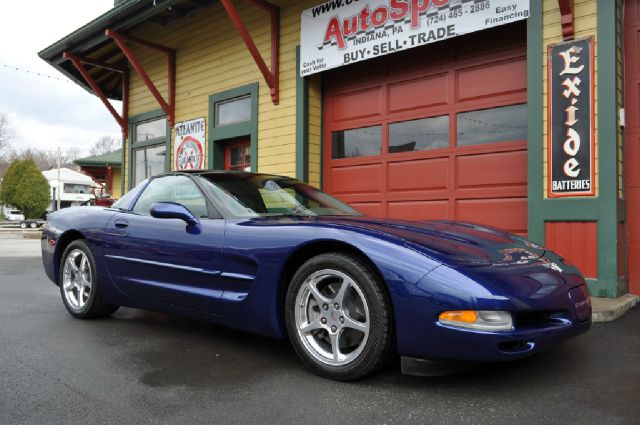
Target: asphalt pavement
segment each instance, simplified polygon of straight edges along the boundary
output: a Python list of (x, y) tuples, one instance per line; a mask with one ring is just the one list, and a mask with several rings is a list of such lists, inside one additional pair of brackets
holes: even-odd
[(287, 342), (267, 339), (195, 321), (129, 309), (120, 309), (112, 318), (88, 321), (74, 320), (64, 310), (57, 287), (46, 279), (37, 250), (38, 241), (0, 240), (0, 424), (306, 424), (634, 424), (640, 423), (640, 307), (635, 308), (617, 321), (595, 324), (590, 332), (549, 351), (521, 361), (483, 366), (459, 375), (431, 378), (401, 376), (398, 362), (370, 378), (351, 383), (339, 383), (317, 377), (304, 368)]

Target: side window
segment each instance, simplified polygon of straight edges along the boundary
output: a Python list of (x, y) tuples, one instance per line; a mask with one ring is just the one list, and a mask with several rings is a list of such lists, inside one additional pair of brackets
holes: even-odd
[(208, 218), (208, 213), (206, 200), (201, 192), (195, 184), (189, 177), (183, 176), (167, 176), (152, 180), (147, 186), (138, 199), (133, 209), (136, 213), (148, 215), (151, 207), (154, 203), (161, 202), (172, 202), (181, 204), (191, 211), (196, 217), (203, 218)]

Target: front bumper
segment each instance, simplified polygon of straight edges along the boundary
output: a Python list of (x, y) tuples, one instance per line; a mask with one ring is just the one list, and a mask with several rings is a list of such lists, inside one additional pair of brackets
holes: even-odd
[(512, 360), (529, 356), (552, 347), (558, 344), (588, 331), (591, 325), (591, 319), (583, 321), (573, 321), (569, 319), (563, 322), (543, 327), (519, 328), (509, 332), (483, 332), (464, 329), (455, 329), (437, 325), (439, 329), (434, 337), (438, 339), (439, 347), (428, 358), (432, 360), (452, 360), (470, 362), (492, 362)]
[[(591, 325), (591, 307), (585, 281), (578, 272), (567, 267), (561, 271), (535, 265), (528, 265), (499, 270), (493, 269), (474, 269), (473, 273), (442, 267), (433, 271), (421, 279), (417, 284), (401, 286), (393, 295), (396, 323), (398, 353), (403, 357), (440, 361), (493, 362), (512, 360), (532, 355), (588, 331)], [(493, 332), (445, 326), (438, 323), (438, 315), (445, 310), (498, 310), (511, 312), (514, 317), (514, 328), (510, 331)]]

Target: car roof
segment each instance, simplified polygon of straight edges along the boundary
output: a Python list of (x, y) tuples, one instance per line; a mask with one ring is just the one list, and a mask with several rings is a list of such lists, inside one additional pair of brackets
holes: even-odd
[(166, 173), (154, 177), (161, 177), (175, 175), (196, 175), (200, 176), (217, 175), (244, 176), (250, 177), (251, 176), (266, 176), (278, 178), (289, 179), (295, 179), (294, 177), (265, 173), (251, 172), (241, 171), (219, 170), (185, 170), (181, 171), (178, 171)]

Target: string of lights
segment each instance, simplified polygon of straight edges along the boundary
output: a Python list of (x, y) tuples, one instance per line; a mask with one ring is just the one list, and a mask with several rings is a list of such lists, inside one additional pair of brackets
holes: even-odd
[(62, 78), (55, 76), (36, 71), (34, 71), (11, 65), (0, 63), (0, 68), (1, 70), (17, 72), (51, 80), (54, 80), (66, 83), (72, 83), (72, 81), (66, 78)]

